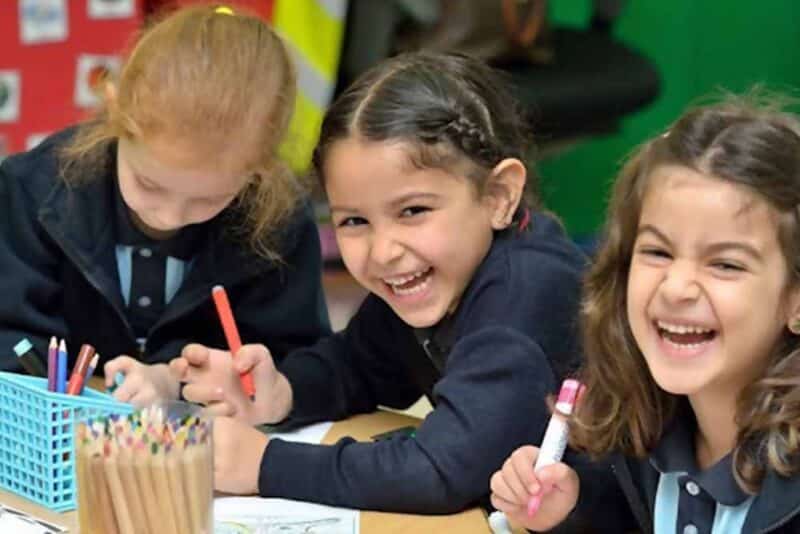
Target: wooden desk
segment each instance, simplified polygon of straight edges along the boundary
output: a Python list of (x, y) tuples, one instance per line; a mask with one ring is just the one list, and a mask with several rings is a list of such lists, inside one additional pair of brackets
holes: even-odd
[[(490, 530), (484, 512), (478, 509), (473, 509), (458, 514), (443, 516), (432, 516), (386, 513), (366, 511), (360, 514), (360, 534), (440, 533), (479, 534), (489, 534)], [(356, 416), (334, 424), (323, 439), (323, 443), (333, 443), (345, 436), (351, 436), (356, 439), (367, 441), (372, 435), (399, 427), (418, 424), (419, 420), (404, 415), (382, 411), (371, 414)], [(0, 502), (12, 507), (24, 510), (44, 519), (69, 528), (71, 533), (77, 533), (77, 515), (74, 511), (61, 514), (52, 512), (12, 493), (0, 490)]]

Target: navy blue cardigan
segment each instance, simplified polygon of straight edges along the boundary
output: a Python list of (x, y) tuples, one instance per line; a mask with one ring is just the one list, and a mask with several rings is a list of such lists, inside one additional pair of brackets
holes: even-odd
[[(589, 532), (640, 532), (644, 534), (652, 534), (654, 530), (654, 506), (660, 474), (652, 464), (650, 456), (643, 458), (634, 458), (615, 453), (595, 463), (577, 455), (566, 461), (579, 473), (581, 485), (578, 503), (567, 519), (551, 532), (561, 534)], [(749, 509), (740, 533), (779, 534), (792, 534), (800, 532), (800, 476), (784, 477), (773, 471), (767, 470), (760, 490)]]
[[(271, 439), (262, 458), (259, 486), (260, 495), (298, 499), (358, 508), (419, 513), (451, 513), (475, 504), (488, 495), (490, 476), (516, 447), (540, 441), (549, 416), (544, 398), (557, 389), (560, 379), (576, 366), (578, 358), (577, 318), (581, 276), (586, 260), (552, 218), (536, 214), (528, 231), (497, 234), (488, 255), (479, 267), (453, 316), (447, 322), (445, 336), (436, 336), (441, 355), (423, 351), (415, 333), (379, 297), (369, 295), (345, 330), (308, 348), (292, 351), (280, 366), (293, 387), (294, 402), (291, 420), (297, 423), (344, 418), (352, 414), (372, 411), (379, 405), (406, 409), (423, 394), (429, 394), (435, 408), (417, 430), (417, 436), (360, 444), (348, 438), (330, 446), (292, 443)], [(437, 355), (444, 364), (438, 373)]]
[(59, 178), (58, 151), (71, 134), (70, 129), (50, 137), (32, 151), (8, 157), (0, 166), (0, 309), (0, 370), (20, 370), (11, 348), (23, 337), (28, 337), (43, 355), (50, 336), (65, 337), (73, 357), (81, 343), (92, 343), (106, 360), (124, 353), (148, 363), (166, 362), (177, 355), (188, 341), (223, 348), (226, 344), (209, 294), (214, 284), (226, 285), (243, 341), (265, 343), (278, 358), (294, 347), (309, 345), (330, 332), (321, 283), (321, 260), (317, 230), (309, 209), (299, 210), (282, 233), (279, 252), (286, 264), (259, 260), (223, 233), (222, 224), (231, 207), (211, 221), (210, 230), (195, 255), (193, 265), (179, 290), (149, 333), (144, 352), (140, 352), (124, 310), (115, 257), (114, 213), (115, 161), (111, 156), (100, 174), (84, 185), (69, 187)]

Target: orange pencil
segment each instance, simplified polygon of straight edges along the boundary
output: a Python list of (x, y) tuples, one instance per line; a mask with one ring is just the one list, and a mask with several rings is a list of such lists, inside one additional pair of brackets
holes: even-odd
[[(242, 345), (238, 330), (236, 326), (225, 288), (221, 285), (217, 285), (212, 288), (212, 295), (232, 357), (235, 357)], [(252, 397), (255, 393), (255, 389), (251, 374), (249, 372), (240, 374), (240, 380), (242, 387), (246, 394)]]
[(70, 395), (79, 395), (81, 392), (88, 368), (91, 360), (95, 353), (94, 347), (88, 344), (84, 344), (82, 345), (66, 390), (66, 393)]

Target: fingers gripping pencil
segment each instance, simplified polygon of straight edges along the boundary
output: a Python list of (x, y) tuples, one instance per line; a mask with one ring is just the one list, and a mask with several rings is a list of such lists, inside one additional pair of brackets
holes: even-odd
[[(232, 357), (235, 357), (241, 347), (242, 343), (234, 320), (227, 294), (223, 286), (217, 285), (212, 288), (212, 294), (220, 320)], [(240, 381), (243, 389), (248, 396), (253, 397), (255, 393), (255, 388), (251, 374), (249, 372), (240, 374)]]

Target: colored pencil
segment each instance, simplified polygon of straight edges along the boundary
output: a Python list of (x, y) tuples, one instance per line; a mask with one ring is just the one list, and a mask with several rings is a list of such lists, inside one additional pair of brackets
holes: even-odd
[(81, 389), (80, 394), (82, 394), (86, 387), (86, 385), (91, 377), (93, 376), (95, 371), (98, 364), (100, 355), (95, 353), (90, 362), (87, 370), (85, 375), (85, 379), (83, 382)]
[(82, 391), (84, 382), (86, 378), (89, 365), (92, 358), (95, 354), (95, 348), (88, 344), (83, 344), (80, 349), (79, 354), (70, 377), (66, 392), (70, 395), (79, 395)]
[(48, 349), (48, 391), (55, 392), (57, 389), (57, 365), (58, 343), (55, 336), (51, 336), (50, 343)]
[(65, 341), (63, 338), (59, 343), (57, 355), (57, 372), (56, 391), (60, 393), (66, 393), (67, 369), (67, 350)]
[[(242, 345), (237, 326), (236, 325), (226, 291), (223, 286), (217, 285), (212, 288), (212, 295), (232, 357), (235, 357)], [(245, 393), (251, 397), (255, 395), (255, 389), (251, 373), (240, 373), (240, 382)]]

